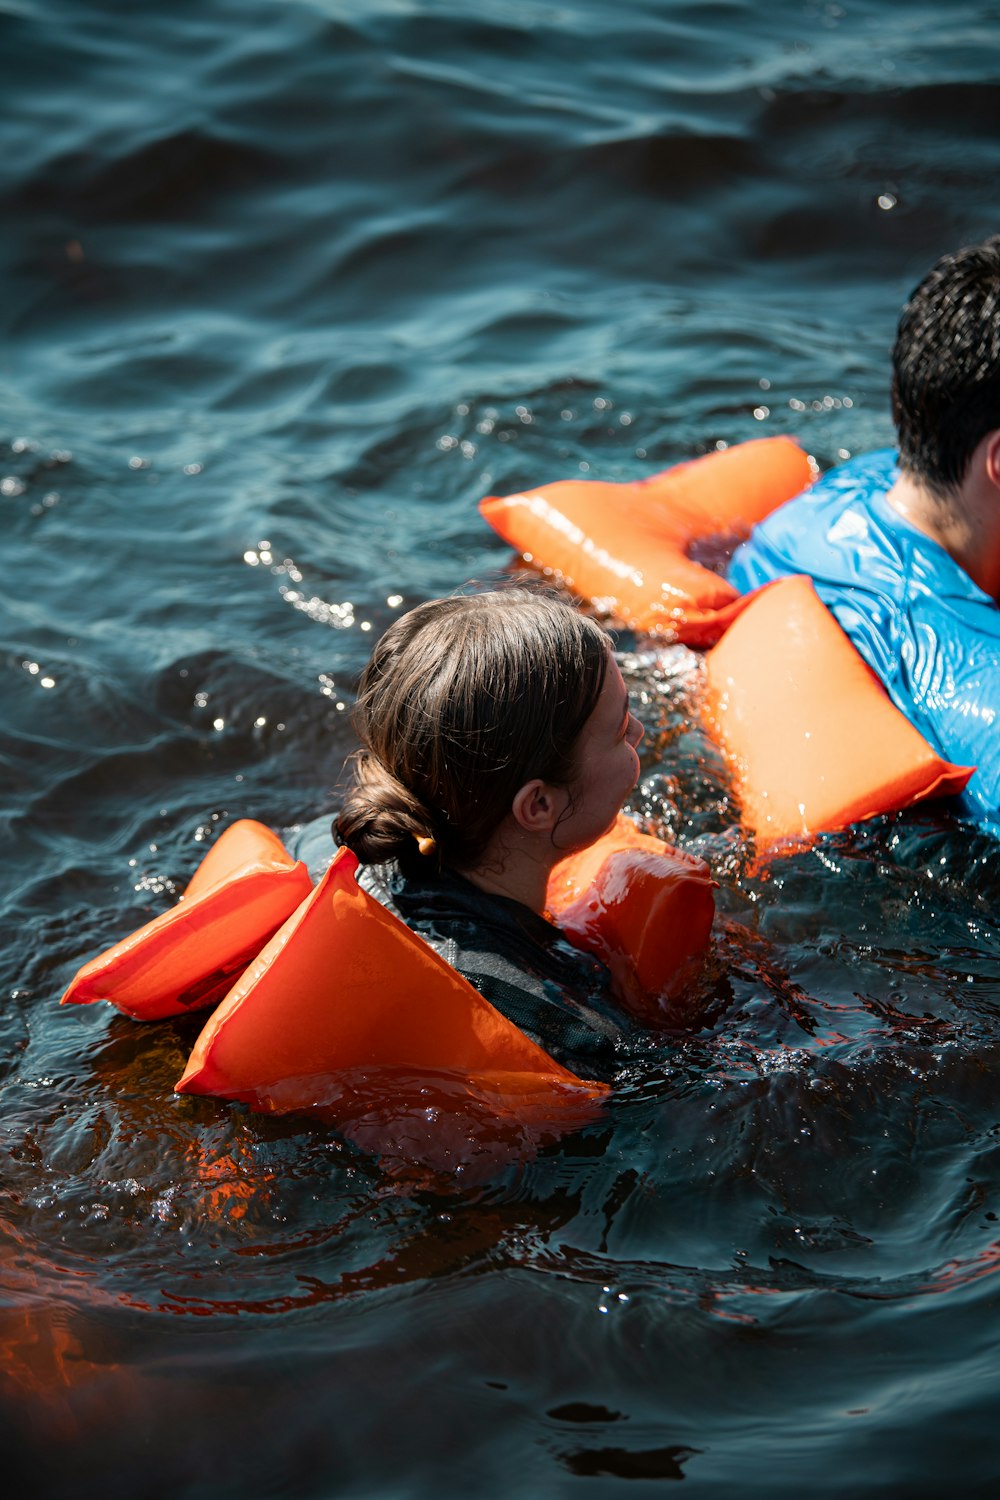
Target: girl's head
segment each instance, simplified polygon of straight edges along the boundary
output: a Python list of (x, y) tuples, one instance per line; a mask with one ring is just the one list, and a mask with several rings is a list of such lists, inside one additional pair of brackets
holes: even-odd
[[(354, 719), (361, 745), (354, 757), (355, 782), (337, 823), (338, 835), (366, 864), (413, 855), (420, 841), (431, 838), (441, 863), (463, 869), (475, 868), (527, 783), (570, 789), (581, 770), (576, 757), (581, 747), (592, 760), (593, 721), (588, 723), (601, 703), (604, 719), (613, 714), (610, 677), (625, 691), (601, 627), (558, 599), (519, 588), (425, 602), (395, 622), (381, 639), (361, 679)], [(634, 726), (629, 743), (635, 745), (642, 731), (629, 716), (625, 696), (624, 727)]]

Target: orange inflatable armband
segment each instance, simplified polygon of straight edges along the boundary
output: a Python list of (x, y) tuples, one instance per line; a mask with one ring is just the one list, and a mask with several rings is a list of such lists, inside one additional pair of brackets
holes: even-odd
[(653, 632), (697, 647), (713, 643), (744, 606), (744, 598), (722, 577), (687, 557), (691, 542), (716, 534), (746, 536), (754, 524), (810, 484), (815, 472), (806, 454), (787, 436), (749, 441), (677, 466), (638, 482), (620, 484), (570, 479), (509, 496), (484, 498), (479, 509), (492, 527), (528, 561), (563, 580), (572, 590), (638, 631)]
[(199, 865), (179, 902), (103, 954), (82, 965), (62, 998), (62, 1003), (89, 1003), (105, 999), (136, 1020), (157, 1020), (211, 1004), (223, 996), (239, 974), (312, 889), (306, 865), (293, 861), (276, 835), (260, 823), (242, 819), (225, 830)]
[(676, 1023), (684, 1013), (684, 991), (695, 976), (705, 955), (714, 916), (714, 882), (706, 863), (640, 831), (621, 813), (613, 829), (590, 847), (561, 861), (551, 873), (547, 895), (548, 912), (575, 945), (597, 955), (610, 969), (618, 997), (628, 1010), (646, 1023)]
[(500, 1100), (504, 1110), (524, 1121), (559, 1120), (563, 1114), (588, 1117), (608, 1089), (601, 1083), (585, 1083), (559, 1064), (501, 1014), (427, 944), (356, 884), (356, 856), (342, 847), (316, 889), (283, 926), (213, 1014), (194, 1048), (177, 1090), (240, 1100), (267, 1111), (288, 1111), (325, 1103), (332, 1075), (395, 1072), (462, 1075), (473, 1092)]
[(765, 841), (839, 830), (859, 820), (901, 809), (926, 798), (961, 792), (974, 770), (945, 762), (891, 702), (886, 691), (818, 597), (810, 579), (798, 576), (779, 580), (748, 596), (748, 606), (707, 658), (706, 718), (723, 748), (733, 772), (746, 826)]

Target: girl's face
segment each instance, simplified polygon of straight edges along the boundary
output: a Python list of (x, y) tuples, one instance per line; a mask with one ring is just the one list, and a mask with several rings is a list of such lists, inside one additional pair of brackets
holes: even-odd
[(611, 828), (620, 809), (638, 781), (640, 769), (637, 747), (643, 736), (643, 727), (630, 711), (628, 693), (617, 663), (609, 653), (608, 668), (599, 698), (574, 747), (575, 774), (566, 789), (567, 809), (556, 826), (553, 837), (555, 845), (564, 853), (587, 847)]

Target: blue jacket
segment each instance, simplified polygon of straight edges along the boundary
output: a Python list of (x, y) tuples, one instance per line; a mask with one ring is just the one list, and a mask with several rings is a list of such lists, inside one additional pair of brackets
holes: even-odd
[(977, 817), (1000, 817), (1000, 609), (938, 544), (926, 537), (888, 505), (885, 498), (897, 475), (894, 451), (882, 450), (856, 458), (832, 471), (758, 525), (732, 559), (727, 577), (743, 593), (782, 575), (807, 574), (857, 649), (884, 683), (894, 703), (946, 760), (977, 767), (964, 798)]

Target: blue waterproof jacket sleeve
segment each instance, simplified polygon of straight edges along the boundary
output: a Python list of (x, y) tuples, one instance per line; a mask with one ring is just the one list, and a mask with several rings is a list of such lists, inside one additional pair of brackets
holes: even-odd
[(831, 472), (760, 524), (732, 559), (728, 577), (742, 593), (779, 577), (803, 573), (813, 578), (818, 593), (857, 648), (884, 683), (895, 704), (943, 756), (957, 764), (978, 766), (965, 794), (966, 803), (979, 817), (1000, 818), (1000, 609), (941, 547), (901, 517), (885, 499), (897, 475), (895, 455), (890, 449), (861, 456)]

